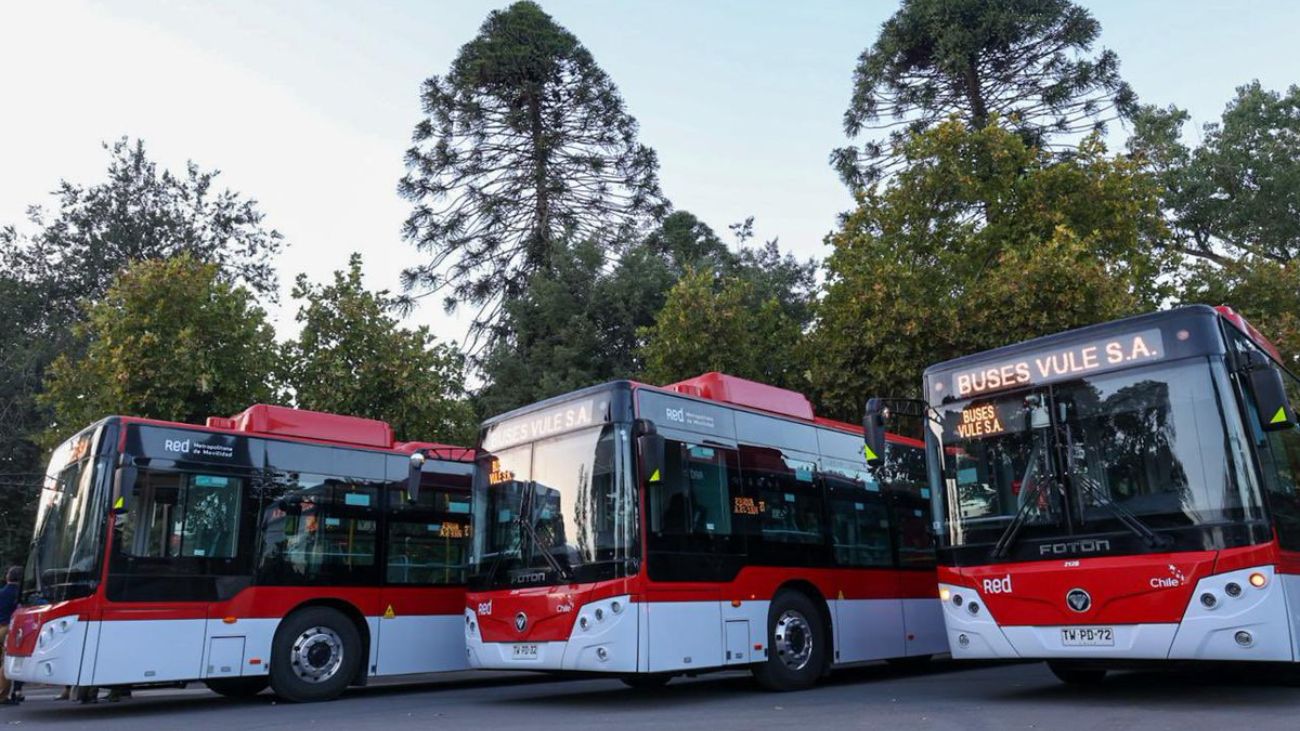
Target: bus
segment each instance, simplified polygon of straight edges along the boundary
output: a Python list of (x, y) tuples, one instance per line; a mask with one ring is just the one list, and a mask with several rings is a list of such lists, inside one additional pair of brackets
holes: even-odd
[(18, 612), (13, 616), (5, 650), (5, 673), (14, 680), (76, 687), (86, 700), (96, 687), (137, 687), (201, 681), (217, 693), (234, 697), (255, 694), (269, 686), (282, 698), (293, 701), (325, 700), (371, 678), (466, 668), (461, 620), (471, 515), (469, 505), (473, 463), (470, 450), (438, 444), (397, 442), (385, 422), (257, 404), (232, 418), (209, 418), (204, 426), (113, 416), (84, 429), (54, 450), (45, 479)]
[(748, 667), (764, 687), (783, 690), (809, 687), (832, 667), (874, 660), (917, 660), (947, 651), (940, 607), (932, 589), (936, 580), (921, 442), (891, 435), (884, 450), (894, 476), (879, 481), (867, 473), (861, 428), (816, 417), (807, 399), (797, 393), (714, 372), (661, 388), (623, 380), (566, 394), (487, 420), (481, 428), (473, 487), (473, 525), (465, 629), (470, 664), (476, 668), (586, 672), (617, 676), (633, 687), (660, 686), (674, 676)]
[[(1078, 329), (940, 363), (925, 371), (926, 453), (938, 527), (939, 588), (952, 654), (959, 659), (1039, 659), (1066, 683), (1101, 683), (1110, 669), (1200, 661), (1296, 662), (1300, 655), (1300, 438), (1293, 406), (1300, 397), (1300, 383), (1272, 344), (1232, 309), (1190, 306)], [(882, 426), (885, 402), (867, 407), (868, 445)]]

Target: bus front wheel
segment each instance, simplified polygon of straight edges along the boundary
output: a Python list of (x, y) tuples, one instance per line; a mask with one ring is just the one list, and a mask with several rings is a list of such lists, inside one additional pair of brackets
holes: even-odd
[(293, 613), (282, 622), (274, 637), (270, 670), (270, 685), (279, 697), (294, 702), (309, 702), (329, 700), (339, 696), (357, 675), (361, 660), (361, 643), (358, 631), (352, 621), (339, 611), (326, 607), (309, 607)]
[(813, 601), (805, 594), (794, 591), (785, 591), (778, 594), (770, 604), (767, 631), (767, 659), (753, 667), (754, 676), (760, 685), (768, 690), (785, 691), (805, 689), (815, 684), (825, 670), (829, 635), (821, 614)]
[(1048, 666), (1051, 672), (1061, 681), (1067, 684), (1074, 685), (1093, 686), (1101, 684), (1104, 680), (1107, 673), (1107, 669), (1059, 662), (1049, 662)]
[(245, 698), (255, 696), (267, 688), (270, 680), (264, 676), (253, 676), (251, 677), (223, 678), (210, 679), (203, 681), (208, 689), (222, 696), (233, 698)]

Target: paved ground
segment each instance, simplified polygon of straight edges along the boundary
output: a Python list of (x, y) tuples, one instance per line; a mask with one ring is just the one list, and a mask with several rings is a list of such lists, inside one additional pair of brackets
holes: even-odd
[(82, 706), (54, 701), (52, 691), (37, 690), (22, 707), (0, 708), (0, 725), (62, 729), (216, 729), (220, 730), (330, 728), (349, 729), (454, 729), (458, 731), (616, 729), (724, 730), (777, 728), (816, 731), (843, 729), (1001, 731), (1008, 729), (1106, 729), (1252, 731), (1300, 727), (1300, 688), (1288, 686), (1261, 673), (1226, 670), (1216, 676), (1133, 673), (1115, 675), (1101, 688), (1081, 690), (1060, 685), (1042, 665), (972, 666), (939, 662), (926, 672), (904, 672), (878, 666), (839, 672), (821, 687), (801, 693), (775, 694), (758, 691), (747, 676), (733, 673), (678, 680), (660, 691), (633, 691), (615, 680), (557, 680), (550, 677), (458, 674), (415, 684), (358, 688), (335, 702), (307, 705), (277, 703), (269, 693), (250, 700), (230, 701), (198, 689), (142, 692), (122, 703)]

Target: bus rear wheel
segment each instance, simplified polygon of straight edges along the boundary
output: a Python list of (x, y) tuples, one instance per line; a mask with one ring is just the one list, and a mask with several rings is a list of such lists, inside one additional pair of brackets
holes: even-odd
[(264, 676), (255, 676), (253, 677), (223, 678), (205, 680), (204, 682), (208, 689), (222, 696), (233, 698), (245, 698), (254, 696), (260, 693), (269, 686), (269, 679)]
[(292, 614), (281, 623), (273, 639), (270, 673), (270, 685), (279, 697), (294, 702), (311, 702), (329, 700), (339, 696), (357, 675), (361, 660), (361, 644), (358, 631), (350, 619), (337, 610), (326, 607), (309, 607)]
[(1092, 686), (1100, 685), (1105, 679), (1107, 672), (1105, 668), (1092, 667), (1060, 662), (1048, 662), (1049, 669), (1059, 680), (1069, 685)]
[(825, 670), (829, 635), (820, 611), (813, 601), (805, 594), (794, 591), (786, 591), (778, 594), (770, 604), (767, 631), (767, 659), (753, 667), (753, 674), (762, 687), (775, 691), (789, 691), (805, 689), (815, 684)]

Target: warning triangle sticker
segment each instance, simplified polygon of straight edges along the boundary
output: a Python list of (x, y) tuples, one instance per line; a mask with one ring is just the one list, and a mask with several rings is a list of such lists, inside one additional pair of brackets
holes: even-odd
[(864, 455), (867, 460), (870, 461), (878, 459), (878, 455), (873, 451), (869, 445), (864, 445), (863, 450)]
[(396, 615), (393, 607), (390, 603), (386, 609), (383, 615), (383, 619), (393, 619)]
[(1269, 424), (1276, 424), (1288, 422), (1285, 405), (1282, 405), (1278, 410), (1271, 420)]

